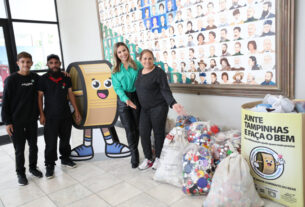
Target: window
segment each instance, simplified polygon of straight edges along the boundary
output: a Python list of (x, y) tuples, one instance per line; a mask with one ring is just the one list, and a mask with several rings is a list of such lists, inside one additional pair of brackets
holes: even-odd
[[(7, 53), (4, 36), (3, 29), (0, 25), (0, 97), (2, 97), (3, 91), (4, 82), (6, 78), (9, 74), (9, 70), (8, 59)], [(1, 104), (1, 100), (0, 102)]]
[(33, 65), (31, 69), (33, 71), (40, 72), (44, 72), (47, 70), (46, 61), (46, 57), (50, 54), (56, 54), (61, 57), (62, 67), (64, 67), (60, 38), (59, 28), (57, 16), (56, 0), (0, 0), (0, 106), (2, 96), (4, 79), (12, 72), (18, 71), (18, 67), (16, 63), (17, 55), (20, 52), (25, 51), (31, 54), (33, 58)]
[(57, 25), (51, 24), (47, 24), (25, 23), (21, 23), (13, 23), (14, 32), (15, 34), (15, 38), (17, 49), (17, 53), (24, 51), (28, 52), (32, 55), (33, 59), (33, 63), (32, 70), (37, 70), (46, 69), (46, 57), (50, 54), (60, 54), (60, 46), (58, 34), (58, 30)]
[[(8, 55), (10, 64), (9, 67), (10, 73), (18, 70), (16, 63), (16, 58), (18, 53), (24, 51), (28, 52), (32, 55), (34, 64), (31, 70), (41, 71), (46, 70), (46, 57), (52, 53), (62, 56), (60, 37), (57, 17), (56, 0), (0, 0), (0, 27), (2, 23), (5, 32), (4, 39), (8, 38), (11, 40), (4, 40), (7, 44), (7, 49), (11, 54)], [(63, 63), (61, 67), (65, 67)]]
[(4, 0), (0, 0), (0, 18), (7, 18), (6, 10), (5, 9)]
[(12, 19), (21, 19), (30, 20), (49, 21), (57, 21), (56, 16), (56, 11), (55, 7), (54, 0), (10, 0), (9, 2), (11, 10)]

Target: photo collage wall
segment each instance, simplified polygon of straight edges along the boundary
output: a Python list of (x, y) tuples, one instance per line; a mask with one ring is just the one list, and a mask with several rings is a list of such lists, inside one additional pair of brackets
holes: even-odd
[(267, 85), (276, 85), (275, 44), (275, 0), (147, 0), (98, 0), (101, 26), (103, 34), (103, 45), (105, 58), (113, 63), (113, 45), (117, 42), (125, 42), (128, 46), (133, 59), (139, 59), (139, 55), (142, 49), (149, 49), (153, 51), (155, 58), (155, 64), (161, 67), (168, 75), (169, 83), (188, 84), (234, 84)]

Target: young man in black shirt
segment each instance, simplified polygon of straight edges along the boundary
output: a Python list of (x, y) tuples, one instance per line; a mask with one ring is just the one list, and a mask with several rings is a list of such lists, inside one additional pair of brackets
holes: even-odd
[[(68, 102), (69, 99), (75, 111), (76, 121), (80, 121), (81, 118), (77, 107), (72, 89), (71, 79), (69, 77), (65, 77), (60, 71), (60, 67), (61, 63), (57, 55), (52, 54), (47, 57), (47, 64), (49, 71), (40, 78), (38, 85), (38, 101), (40, 116), (40, 123), (44, 125), (44, 136), (46, 144), (45, 152), (46, 178), (52, 178), (54, 174), (54, 166), (57, 159), (57, 137), (60, 137), (59, 149), (61, 156), (61, 164), (73, 168), (77, 166), (69, 157), (71, 152), (70, 139), (72, 124), (72, 117)], [(43, 111), (43, 96), (44, 98), (45, 106)]]
[(24, 152), (26, 139), (28, 141), (29, 147), (29, 171), (35, 176), (40, 178), (43, 176), (41, 172), (37, 167), (37, 156), (38, 152), (37, 141), (37, 122), (38, 116), (37, 93), (37, 87), (39, 76), (35, 73), (30, 72), (30, 69), (33, 64), (31, 54), (24, 52), (20, 52), (17, 57), (17, 64), (20, 70), (16, 73), (12, 73), (5, 81), (2, 109), (2, 119), (6, 126), (7, 132), (11, 138), (15, 149), (15, 155), (16, 169), (19, 185), (27, 185), (28, 181), (26, 177), (24, 163), (25, 163)]

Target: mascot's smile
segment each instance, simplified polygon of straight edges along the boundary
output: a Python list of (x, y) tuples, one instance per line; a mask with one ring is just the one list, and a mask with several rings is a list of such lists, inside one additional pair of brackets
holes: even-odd
[(108, 96), (109, 92), (106, 88), (106, 90), (97, 90), (97, 96), (102, 99), (106, 99)]

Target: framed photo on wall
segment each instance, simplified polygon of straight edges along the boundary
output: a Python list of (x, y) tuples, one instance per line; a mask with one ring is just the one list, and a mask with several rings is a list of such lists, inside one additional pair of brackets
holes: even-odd
[(268, 93), (284, 95), (293, 98), (294, 94), (294, 0), (97, 0), (99, 13), (104, 55), (105, 59), (113, 63), (113, 45), (117, 42), (122, 41), (126, 43), (133, 58), (138, 59), (140, 52), (144, 49), (149, 49), (153, 51), (155, 58), (155, 64), (161, 67), (166, 72), (171, 88), (174, 92), (236, 96), (260, 97)]

